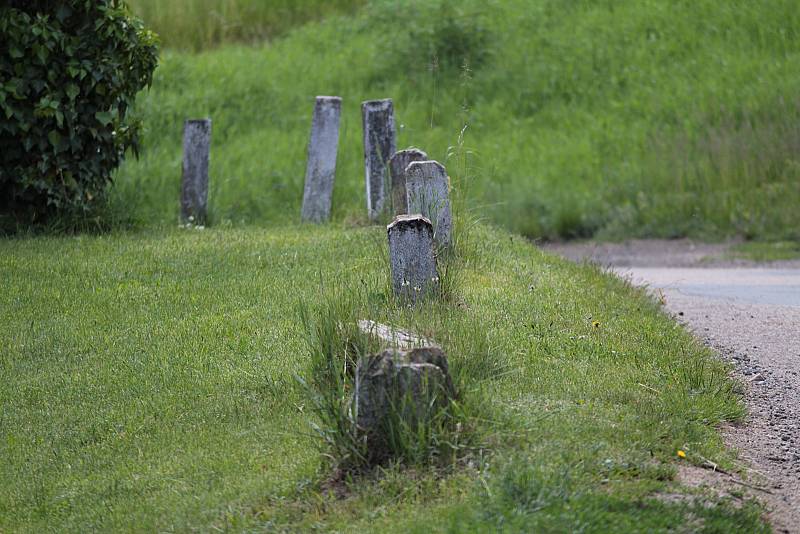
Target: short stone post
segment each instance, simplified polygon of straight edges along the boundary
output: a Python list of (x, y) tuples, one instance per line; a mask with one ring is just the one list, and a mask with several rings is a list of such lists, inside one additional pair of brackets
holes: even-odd
[(352, 406), (358, 428), (364, 431), (368, 447), (374, 452), (387, 452), (388, 436), (384, 434), (388, 417), (398, 417), (413, 428), (417, 425), (433, 419), (457, 396), (445, 353), (439, 347), (422, 347), (409, 350), (390, 349), (360, 358), (356, 366)]
[(308, 154), (303, 201), (301, 212), (301, 220), (317, 223), (327, 221), (330, 216), (337, 157), (341, 104), (341, 98), (333, 96), (317, 96), (312, 121), (311, 135), (308, 146)]
[(207, 208), (209, 173), (209, 161), (211, 126), (211, 119), (200, 119), (198, 120), (186, 120), (184, 124), (181, 205), (181, 218), (184, 223), (204, 224), (207, 216)]
[(416, 161), (424, 161), (428, 159), (427, 153), (415, 148), (409, 148), (395, 153), (391, 158), (389, 163), (391, 178), (392, 203), (393, 215), (407, 214), (408, 212), (406, 189), (406, 176), (405, 171), (409, 164)]
[(412, 303), (416, 303), (437, 287), (439, 283), (433, 237), (433, 226), (427, 218), (418, 215), (398, 215), (387, 227), (389, 246), (389, 256), (393, 288), (396, 295)]
[(432, 221), (436, 243), (442, 246), (450, 246), (452, 242), (452, 221), (449, 197), (449, 179), (445, 167), (435, 161), (411, 162), (405, 171), (408, 208), (410, 213), (419, 213), (428, 218)]
[(391, 99), (368, 101), (362, 103), (363, 133), (364, 137), (365, 169), (367, 205), (369, 220), (376, 221), (381, 215), (385, 207), (387, 192), (387, 169), (390, 158), (396, 151), (395, 129), (393, 103)]

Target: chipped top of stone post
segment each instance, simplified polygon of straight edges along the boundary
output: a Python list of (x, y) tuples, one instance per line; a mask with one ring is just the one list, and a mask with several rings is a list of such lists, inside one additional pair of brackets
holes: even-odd
[(371, 100), (363, 101), (361, 106), (366, 106), (372, 108), (379, 108), (384, 106), (393, 104), (393, 101), (390, 97), (385, 99)]
[(396, 226), (424, 226), (422, 227), (428, 226), (432, 228), (433, 225), (429, 219), (420, 214), (405, 214), (401, 215), (397, 215), (390, 224), (387, 225), (387, 231), (391, 231)]

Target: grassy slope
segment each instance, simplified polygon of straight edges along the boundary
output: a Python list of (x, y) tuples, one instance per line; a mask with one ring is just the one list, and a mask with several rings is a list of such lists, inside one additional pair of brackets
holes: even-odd
[(765, 243), (757, 242), (743, 243), (735, 246), (729, 255), (733, 258), (740, 258), (760, 262), (768, 262), (786, 260), (793, 260), (800, 259), (800, 242), (787, 242), (779, 241), (777, 242)]
[(362, 4), (364, 0), (171, 0), (167, 2), (159, 0), (128, 0), (127, 3), (137, 15), (147, 20), (149, 28), (159, 33), (165, 47), (195, 50), (211, 47), (228, 41), (255, 41), (280, 36), (292, 27), (339, 12), (350, 10)]
[[(482, 530), (490, 528), (603, 531), (692, 527), (720, 531), (761, 529), (756, 508), (710, 507), (654, 500), (651, 492), (669, 487), (677, 448), (731, 465), (713, 426), (743, 414), (720, 363), (658, 309), (657, 304), (615, 278), (544, 255), (518, 237), (481, 226), (472, 230), (456, 300), (412, 311), (393, 308), (385, 299), (384, 231), (378, 228), (290, 227), (161, 231), (91, 237), (0, 240), (0, 447), (0, 530), (208, 530), (214, 527), (272, 529), (281, 526), (398, 531), (439, 529)], [(418, 329), (443, 343), (454, 365), (471, 370), (471, 397), (484, 399), (487, 417), (479, 429), (492, 454), (472, 457), (472, 466), (440, 479), (430, 471), (392, 469), (377, 479), (357, 482), (348, 498), (338, 501), (319, 492), (319, 457), (308, 435), (310, 416), (293, 378), (309, 361), (295, 310), (298, 301), (317, 301), (333, 287), (350, 288), (375, 318)]]
[[(355, 18), (332, 18), (297, 29), (271, 45), (249, 48), (234, 45), (196, 55), (166, 52), (151, 92), (143, 98), (140, 108), (148, 128), (142, 161), (127, 163), (118, 175), (115, 202), (144, 224), (176, 221), (182, 119), (207, 115), (214, 119), (212, 210), (217, 221), (269, 222), (296, 218), (299, 209), (313, 96), (334, 93), (345, 98), (334, 211), (339, 220), (364, 216), (360, 105), (361, 100), (393, 96), (397, 108), (400, 146), (417, 145), (442, 162), (466, 123), (466, 145), (476, 153), (472, 163), (474, 204), (498, 223), (529, 236), (721, 236), (734, 234), (763, 239), (798, 239), (800, 190), (800, 105), (800, 15), (793, 0), (721, 2), (717, 0), (628, 2), (539, 0), (437, 2), (372, 0)], [(459, 68), (464, 55), (474, 58), (468, 76)], [(440, 56), (433, 68), (430, 54)]]

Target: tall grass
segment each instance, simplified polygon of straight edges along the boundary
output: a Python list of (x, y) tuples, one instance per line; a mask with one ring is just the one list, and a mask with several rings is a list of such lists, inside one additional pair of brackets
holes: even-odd
[(298, 218), (311, 109), (316, 94), (339, 94), (344, 100), (333, 219), (355, 223), (365, 219), (359, 102), (370, 98), (394, 97), (399, 129), (398, 146), (418, 146), (439, 161), (457, 164), (448, 154), (466, 124), (466, 144), (471, 152), (469, 205), (479, 215), (531, 237), (705, 236), (798, 239), (800, 228), (797, 129), (800, 119), (800, 13), (792, 0), (735, 1), (704, 0), (676, 3), (666, 0), (620, 3), (603, 1), (509, 0), (502, 2), (422, 0), (370, 0), (351, 17), (333, 17), (306, 25), (264, 47), (227, 46), (202, 54), (165, 53), (151, 92), (139, 104), (147, 129), (142, 160), (129, 162), (117, 176), (116, 200), (139, 225), (177, 221), (181, 123), (188, 116), (211, 116), (214, 121), (210, 210), (216, 222), (268, 223)]
[(363, 0), (127, 0), (135, 14), (143, 18), (150, 28), (157, 32), (166, 46), (191, 50), (199, 50), (209, 48), (224, 42), (238, 41), (245, 42), (255, 42), (281, 35), (291, 28), (311, 20), (317, 20), (331, 14), (350, 10), (364, 3)]
[[(457, 397), (451, 399), (450, 392), (432, 384), (422, 386), (416, 394), (425, 395), (424, 400), (390, 391), (390, 407), (386, 416), (377, 421), (375, 428), (365, 429), (358, 426), (357, 406), (353, 399), (359, 365), (367, 365), (371, 357), (386, 348), (374, 338), (359, 331), (357, 325), (358, 318), (385, 316), (387, 312), (364, 304), (366, 294), (356, 286), (324, 295), (319, 302), (302, 304), (299, 309), (299, 320), (305, 327), (305, 335), (311, 362), (307, 375), (299, 378), (316, 416), (312, 426), (329, 469), (338, 476), (367, 472), (375, 467), (389, 463), (402, 463), (409, 466), (450, 466), (474, 441), (468, 430), (473, 402)], [(458, 380), (464, 376), (460, 373), (455, 375)]]

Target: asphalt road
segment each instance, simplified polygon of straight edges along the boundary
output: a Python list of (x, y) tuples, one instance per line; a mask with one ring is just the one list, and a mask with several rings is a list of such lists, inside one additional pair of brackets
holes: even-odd
[(643, 267), (612, 267), (615, 271), (623, 276), (630, 277), (634, 284), (643, 285), (678, 295), (689, 297), (697, 297), (711, 301), (722, 301), (732, 304), (759, 304), (800, 308), (800, 269), (740, 268), (665, 268)]

